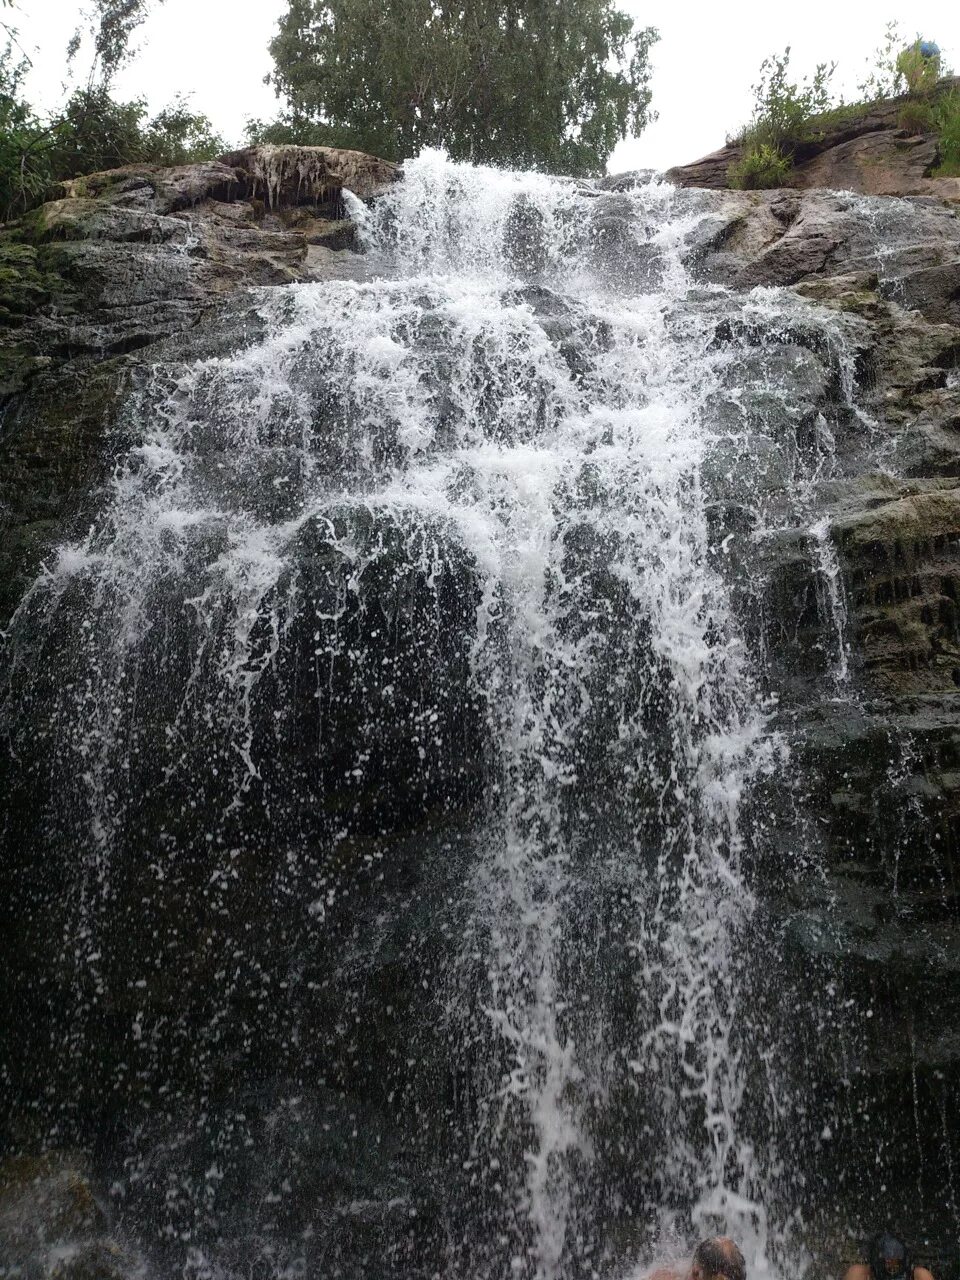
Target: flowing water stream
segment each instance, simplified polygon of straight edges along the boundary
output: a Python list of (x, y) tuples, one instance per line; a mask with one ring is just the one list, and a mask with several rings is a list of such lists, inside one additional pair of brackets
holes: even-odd
[(124, 409), (113, 487), (89, 535), (55, 554), (13, 620), (5, 706), (23, 778), (43, 779), (45, 800), (16, 819), (47, 854), (35, 897), (55, 904), (57, 995), (14, 1073), (27, 1110), (54, 1142), (95, 1140), (121, 1226), (165, 1274), (564, 1278), (623, 1275), (663, 1249), (720, 1228), (738, 1237), (759, 1275), (790, 1259), (793, 1212), (782, 1140), (792, 1104), (756, 924), (755, 866), (767, 856), (764, 811), (751, 797), (785, 768), (764, 641), (765, 549), (790, 529), (822, 578), (823, 663), (841, 688), (849, 675), (838, 561), (806, 498), (833, 465), (831, 425), (807, 407), (830, 381), (837, 414), (854, 415), (843, 324), (787, 293), (732, 294), (691, 280), (689, 247), (703, 211), (662, 183), (618, 193), (551, 179), (457, 166), (428, 153), (372, 209), (354, 208), (367, 248), (365, 276), (259, 292), (213, 355), (159, 362)]

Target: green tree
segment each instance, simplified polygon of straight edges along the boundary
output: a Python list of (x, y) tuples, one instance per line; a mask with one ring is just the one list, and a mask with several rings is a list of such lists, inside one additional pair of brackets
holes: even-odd
[[(111, 84), (118, 69), (132, 56), (130, 40), (147, 15), (151, 0), (95, 0), (88, 14), (91, 61), (85, 85), (74, 89), (62, 107), (51, 119), (43, 120), (24, 98), (24, 80), (30, 61), (15, 49), (16, 31), (11, 29), (5, 49), (0, 47), (0, 221), (11, 219), (44, 199), (58, 180), (135, 163), (178, 164), (215, 157), (227, 148), (206, 117), (191, 111), (186, 102), (179, 98), (150, 119), (145, 101), (119, 102), (111, 95)], [(74, 59), (85, 39), (82, 30), (74, 34), (67, 49), (68, 63)], [(9, 7), (6, 0), (0, 0), (0, 7)]]
[(602, 171), (613, 148), (627, 134), (640, 132), (650, 117), (649, 52), (658, 35), (652, 28), (641, 28), (608, 0), (361, 0), (290, 0), (270, 49), (275, 62), (274, 86), (290, 100), (290, 112), (273, 127), (253, 126), (253, 136), (351, 146), (394, 159), (412, 155), (425, 146), (444, 146), (453, 157), (588, 176)]

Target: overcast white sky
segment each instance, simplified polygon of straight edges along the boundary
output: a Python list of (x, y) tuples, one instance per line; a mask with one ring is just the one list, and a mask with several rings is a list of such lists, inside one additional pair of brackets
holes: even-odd
[[(807, 74), (818, 61), (838, 61), (837, 84), (851, 97), (889, 20), (898, 19), (905, 35), (936, 39), (954, 66), (960, 68), (960, 0), (744, 0), (619, 0), (640, 22), (658, 27), (662, 37), (654, 52), (654, 106), (660, 117), (640, 138), (619, 145), (609, 166), (612, 172), (638, 167), (663, 168), (690, 161), (722, 145), (726, 134), (749, 118), (751, 91), (762, 58), (791, 44), (795, 72)], [(246, 117), (270, 117), (278, 108), (272, 90), (261, 82), (271, 66), (267, 45), (286, 0), (164, 0), (141, 30), (139, 55), (117, 81), (120, 95), (145, 97), (155, 110), (181, 92), (191, 94), (194, 107), (208, 115), (229, 143), (240, 142)], [(29, 87), (35, 104), (54, 109), (59, 101), (66, 43), (77, 22), (82, 0), (16, 0), (21, 41), (36, 63)]]

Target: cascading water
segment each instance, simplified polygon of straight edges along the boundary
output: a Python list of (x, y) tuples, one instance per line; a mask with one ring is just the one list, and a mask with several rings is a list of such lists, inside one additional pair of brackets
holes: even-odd
[[(764, 856), (764, 818), (749, 797), (782, 761), (756, 625), (764, 545), (791, 521), (808, 530), (804, 495), (822, 468), (825, 423), (811, 427), (801, 411), (816, 349), (844, 368), (841, 322), (786, 294), (695, 287), (685, 264), (699, 208), (660, 183), (619, 194), (546, 178), (472, 169), (426, 154), (372, 210), (357, 209), (368, 248), (368, 278), (260, 292), (219, 355), (157, 364), (127, 405), (120, 431), (128, 442), (103, 512), (83, 541), (58, 550), (11, 625), (5, 709), (15, 752), (12, 828), (47, 853), (24, 909), (64, 936), (51, 963), (51, 1006), (7, 1067), (19, 1108), (52, 1143), (95, 1140), (121, 1225), (165, 1274), (520, 1277), (543, 1279), (620, 1273), (673, 1241), (720, 1228), (736, 1235), (761, 1271), (789, 1256), (792, 1207), (778, 1138), (790, 1105), (754, 937), (752, 867)], [(840, 630), (837, 680), (847, 679), (840, 596), (827, 598)], [(769, 404), (746, 403), (749, 361)], [(837, 579), (821, 536), (823, 575)]]

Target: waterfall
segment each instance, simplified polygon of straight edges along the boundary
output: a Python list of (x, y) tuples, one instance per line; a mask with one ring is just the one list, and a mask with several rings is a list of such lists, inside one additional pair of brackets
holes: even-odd
[[(118, 464), (102, 509), (85, 537), (53, 553), (10, 625), (4, 711), (21, 778), (43, 798), (16, 818), (46, 868), (37, 891), (62, 929), (56, 1005), (24, 1051), (16, 1087), (55, 1141), (86, 1141), (93, 1127), (123, 1225), (174, 1274), (574, 1278), (640, 1267), (667, 1244), (723, 1229), (764, 1273), (785, 1257), (792, 1213), (780, 1137), (791, 1102), (766, 991), (751, 868), (769, 854), (757, 791), (785, 764), (761, 634), (765, 547), (789, 525), (809, 544), (806, 496), (822, 465), (822, 431), (808, 448), (802, 397), (849, 365), (843, 322), (783, 291), (740, 296), (692, 277), (701, 206), (658, 181), (627, 190), (457, 165), (428, 152), (371, 208), (357, 207), (368, 259), (364, 277), (261, 290), (224, 320), (220, 348), (192, 361), (175, 352), (144, 373), (117, 423)], [(848, 674), (836, 556), (818, 525), (816, 545), (842, 683)]]

